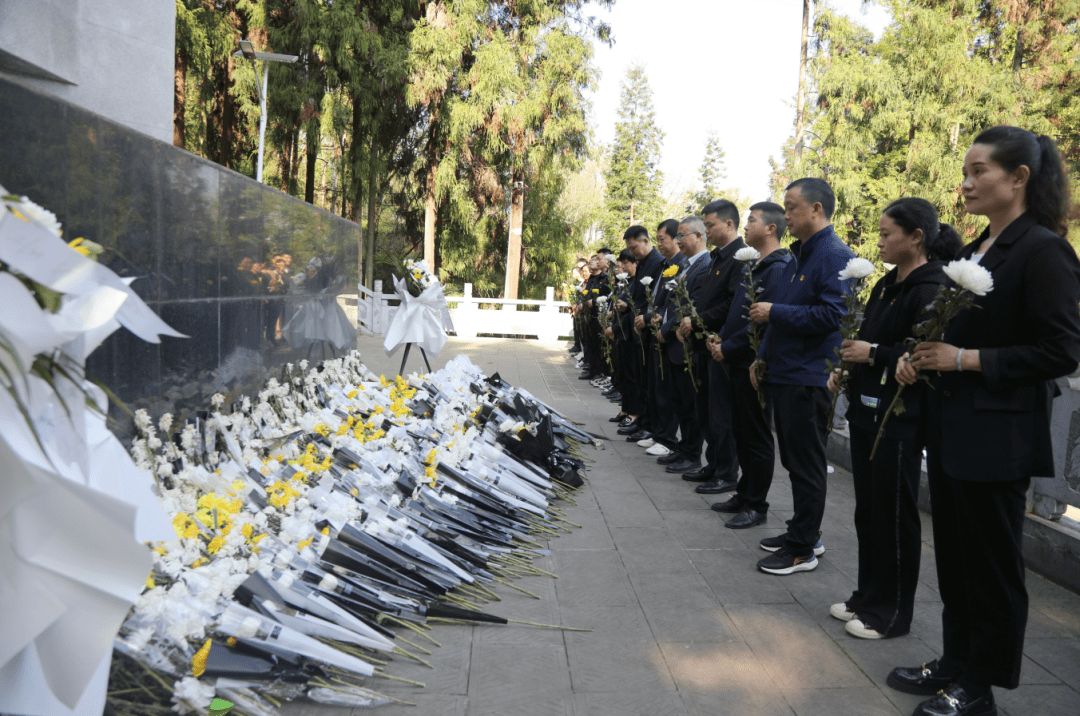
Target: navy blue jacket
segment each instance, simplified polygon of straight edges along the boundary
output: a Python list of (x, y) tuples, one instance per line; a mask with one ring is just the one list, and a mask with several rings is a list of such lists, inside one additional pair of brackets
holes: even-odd
[[(748, 369), (756, 356), (750, 346), (748, 329), (749, 321), (748, 316), (749, 306), (744, 278), (742, 278), (728, 312), (726, 321), (720, 331), (721, 345), (725, 363), (735, 368)], [(758, 300), (764, 302), (775, 302), (780, 291), (786, 287), (785, 278), (794, 258), (789, 250), (781, 248), (760, 259), (754, 269), (754, 282), (758, 292)], [(741, 274), (745, 277), (746, 272), (745, 265)]]
[(825, 387), (827, 383), (826, 360), (836, 360), (834, 349), (843, 341), (838, 327), (847, 310), (843, 298), (851, 282), (839, 280), (839, 274), (855, 254), (837, 235), (830, 224), (806, 240), (793, 242), (790, 249), (795, 260), (789, 265), (787, 282), (772, 305), (760, 355), (766, 362), (765, 381), (776, 384)]

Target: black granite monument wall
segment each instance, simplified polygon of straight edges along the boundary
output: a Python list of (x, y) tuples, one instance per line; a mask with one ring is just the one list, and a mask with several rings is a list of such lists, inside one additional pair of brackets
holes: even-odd
[[(206, 406), (211, 395), (218, 391), (231, 398), (254, 389), (286, 363), (332, 355), (328, 341), (283, 340), (277, 334), (301, 305), (321, 300), (327, 307), (327, 295), (356, 291), (359, 226), (235, 172), (65, 102), (0, 77), (0, 185), (53, 211), (63, 225), (65, 239), (84, 237), (106, 248), (99, 260), (122, 277), (137, 277), (131, 288), (169, 324), (190, 338), (162, 338), (162, 344), (147, 344), (121, 328), (90, 356), (86, 369), (133, 408), (146, 407), (154, 416), (170, 410), (181, 415)], [(290, 255), (290, 268), (276, 278), (267, 272), (275, 256)]]

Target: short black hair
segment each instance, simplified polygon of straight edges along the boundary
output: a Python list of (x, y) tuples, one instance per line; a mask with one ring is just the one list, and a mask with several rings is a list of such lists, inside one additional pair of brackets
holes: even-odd
[(670, 218), (661, 222), (660, 223), (657, 228), (658, 233), (661, 229), (666, 233), (669, 238), (673, 239), (678, 233), (679, 221), (673, 218)]
[(786, 221), (784, 217), (785, 212), (782, 206), (772, 202), (758, 202), (750, 207), (750, 211), (760, 211), (762, 220), (765, 225), (773, 224), (776, 228), (776, 239), (782, 238), (786, 231)]
[(831, 219), (835, 209), (836, 201), (834, 192), (827, 182), (820, 178), (804, 177), (790, 183), (785, 189), (798, 188), (802, 196), (810, 203), (820, 203), (827, 219)]
[(710, 202), (701, 210), (701, 217), (710, 214), (715, 214), (722, 221), (731, 220), (734, 224), (735, 228), (738, 229), (740, 222), (739, 212), (737, 206), (731, 201), (724, 199), (719, 199)]
[(649, 241), (649, 235), (647, 230), (644, 226), (638, 225), (632, 225), (624, 233), (623, 240), (633, 240), (640, 241), (642, 240)]
[(637, 263), (638, 259), (627, 249), (623, 249), (618, 256), (617, 260), (626, 263)]
[(611, 249), (606, 247), (605, 247), (598, 249), (597, 254), (600, 255), (605, 254), (610, 255), (614, 255)]

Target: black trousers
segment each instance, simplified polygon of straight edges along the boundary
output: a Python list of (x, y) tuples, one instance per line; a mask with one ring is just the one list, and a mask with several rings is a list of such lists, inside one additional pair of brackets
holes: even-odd
[(775, 458), (775, 443), (770, 425), (771, 421), (772, 405), (767, 393), (766, 408), (761, 407), (757, 392), (751, 384), (749, 369), (731, 367), (732, 404), (732, 426), (737, 456), (742, 472), (735, 492), (744, 505), (762, 513), (767, 513), (769, 505), (767, 497), (773, 479)]
[(658, 354), (653, 347), (654, 343), (651, 333), (645, 331), (642, 335), (642, 348), (643, 354), (641, 383), (643, 406), (639, 421), (642, 429), (652, 433), (656, 432), (658, 423), (657, 416), (657, 406), (655, 381), (653, 373), (655, 362), (658, 358)]
[(943, 605), (943, 656), (939, 663), (943, 668), (980, 684), (1015, 689), (1019, 682), (1028, 609), (1022, 543), (1026, 494), (1031, 481), (1028, 476), (1009, 481), (977, 482), (946, 474), (932, 436), (928, 451), (928, 467), (938, 583)]
[(888, 637), (902, 636), (910, 631), (921, 553), (921, 525), (917, 501), (921, 467), (922, 445), (914, 440), (900, 440), (883, 437), (872, 462), (869, 457), (878, 431), (850, 423), (850, 438), (852, 465), (856, 501), (854, 519), (859, 548), (857, 589), (847, 601), (847, 606), (869, 627)]
[(733, 426), (733, 391), (729, 367), (708, 355), (705, 360), (708, 377), (708, 385), (707, 404), (710, 448), (706, 453), (712, 467), (711, 471), (715, 480), (736, 480), (739, 475), (739, 470)]
[[(657, 416), (653, 439), (657, 442), (674, 451), (677, 447), (680, 422), (676, 410), (678, 386), (675, 377), (675, 370), (681, 370), (683, 366), (674, 366), (663, 351), (657, 354), (651, 370), (649, 394), (656, 400)], [(665, 344), (660, 344), (663, 350)]]
[(827, 475), (824, 439), (826, 435), (825, 420), (832, 401), (826, 387), (766, 384), (766, 389), (772, 396), (778, 445), (782, 465), (789, 471), (794, 507), (794, 515), (788, 526), (785, 548), (796, 556), (810, 556), (818, 539), (825, 506)]
[(644, 410), (644, 394), (643, 387), (644, 373), (642, 359), (642, 349), (640, 345), (631, 340), (618, 340), (619, 352), (620, 379), (619, 388), (622, 395), (622, 411), (632, 416), (641, 416)]
[(695, 415), (704, 445), (703, 469), (709, 474), (714, 474), (717, 465), (716, 450), (716, 440), (713, 436), (710, 421), (710, 390), (711, 380), (709, 363), (714, 362), (709, 354), (692, 353), (693, 377), (698, 389), (694, 394), (695, 404)]
[(699, 388), (695, 389), (695, 382), (700, 372), (695, 370), (693, 381), (684, 364), (669, 363), (674, 383), (674, 408), (679, 421), (679, 440), (673, 448), (684, 457), (695, 462), (700, 461), (703, 441), (703, 436), (697, 413), (697, 393)]

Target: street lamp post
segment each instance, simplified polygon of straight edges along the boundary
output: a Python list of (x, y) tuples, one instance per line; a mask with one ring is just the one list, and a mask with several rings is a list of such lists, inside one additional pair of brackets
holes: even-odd
[[(269, 62), (283, 62), (291, 64), (297, 62), (299, 56), (271, 53), (256, 52), (253, 43), (248, 40), (238, 40), (239, 49), (232, 56), (249, 59), (255, 72), (257, 89), (259, 90), (260, 110), (259, 136), (256, 177), (257, 181), (262, 182), (263, 168), (263, 155), (267, 110), (268, 76)], [(261, 86), (258, 81), (258, 72), (255, 60), (263, 60), (263, 72)]]

